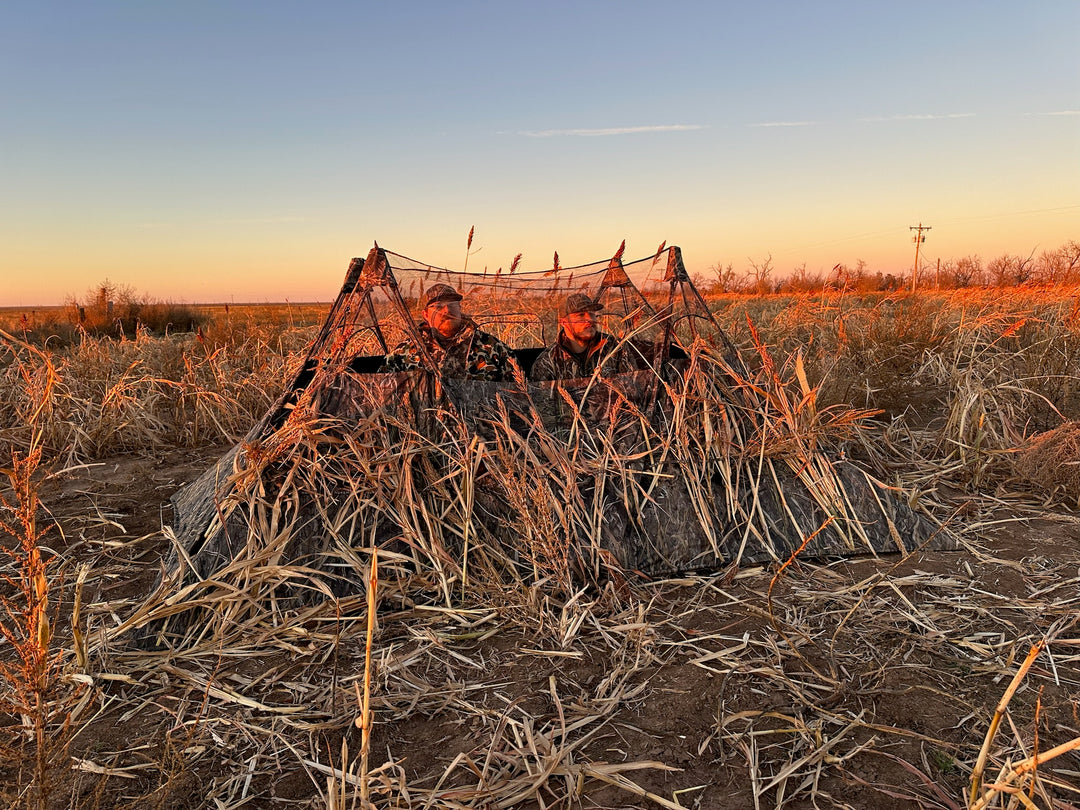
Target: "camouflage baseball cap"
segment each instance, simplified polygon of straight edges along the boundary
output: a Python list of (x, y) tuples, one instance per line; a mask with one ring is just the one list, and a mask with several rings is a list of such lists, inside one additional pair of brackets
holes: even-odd
[(583, 293), (576, 293), (567, 296), (560, 304), (559, 309), (559, 316), (562, 317), (572, 314), (584, 312), (599, 312), (603, 311), (603, 306), (597, 301), (588, 295)]
[(423, 309), (433, 303), (444, 301), (448, 302), (453, 301), (461, 301), (464, 297), (450, 286), (446, 284), (439, 283), (433, 285), (426, 290), (423, 294), (420, 301), (421, 308)]

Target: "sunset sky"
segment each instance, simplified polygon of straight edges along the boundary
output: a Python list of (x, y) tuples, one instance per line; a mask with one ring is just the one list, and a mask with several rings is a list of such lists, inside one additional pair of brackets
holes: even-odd
[(909, 273), (914, 255), (909, 226), (930, 224), (923, 261), (1054, 249), (1080, 236), (1080, 4), (1077, 0), (902, 2), (589, 2), (459, 2), (95, 1), (12, 0), (0, 6), (0, 306), (56, 304), (107, 278), (150, 296), (190, 302), (331, 300), (352, 256), (365, 255), (372, 243), (439, 266), (462, 267), (469, 227), (477, 227), (469, 269), (505, 266), (521, 251), (524, 269), (545, 269), (557, 250), (564, 267), (608, 257), (626, 238), (628, 259), (651, 254), (662, 240), (681, 246), (691, 272), (730, 262), (739, 273), (770, 255), (778, 276), (804, 263), (812, 273), (865, 259), (871, 271)]

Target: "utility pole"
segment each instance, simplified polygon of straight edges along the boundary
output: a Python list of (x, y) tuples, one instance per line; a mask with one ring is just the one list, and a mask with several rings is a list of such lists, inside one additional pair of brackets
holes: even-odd
[(917, 226), (910, 226), (908, 230), (917, 231), (917, 233), (913, 238), (915, 245), (915, 263), (913, 269), (911, 289), (912, 294), (916, 292), (918, 268), (919, 268), (919, 251), (921, 243), (925, 241), (925, 237), (922, 233), (931, 229), (931, 226), (923, 226), (921, 223)]

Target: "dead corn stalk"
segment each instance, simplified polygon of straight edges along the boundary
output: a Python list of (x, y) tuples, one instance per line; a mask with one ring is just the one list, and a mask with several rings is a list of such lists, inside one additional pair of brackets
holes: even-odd
[[(1032, 665), (1045, 646), (1045, 640), (1041, 639), (1031, 647), (1027, 656), (1017, 671), (996, 708), (971, 776), (968, 804), (970, 808), (984, 807), (989, 798), (995, 791), (991, 788), (986, 796), (976, 801), (981, 785), (989, 750), (1008, 705)], [(1044, 753), (1043, 759), (1047, 758)]]
[(371, 720), (370, 696), (371, 688), (371, 657), (377, 605), (378, 570), (377, 547), (372, 545), (371, 565), (367, 597), (367, 624), (365, 650), (364, 683), (362, 696), (358, 682), (354, 683), (361, 712), (355, 723), (361, 730), (361, 753), (360, 788), (362, 807), (370, 807), (369, 763)]

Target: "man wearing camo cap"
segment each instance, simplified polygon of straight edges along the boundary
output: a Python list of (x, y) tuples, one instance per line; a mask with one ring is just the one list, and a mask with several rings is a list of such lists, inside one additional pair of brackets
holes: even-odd
[[(462, 314), (461, 305), (462, 295), (447, 284), (433, 284), (423, 294), (420, 302), (423, 320), (417, 327), (422, 341), (433, 361), (445, 376), (494, 381), (502, 381), (508, 374), (511, 361), (511, 350), (499, 339), (480, 330), (472, 319)], [(384, 370), (394, 372), (415, 370), (426, 367), (421, 347), (411, 338), (400, 343), (385, 359)]]
[(530, 376), (535, 381), (556, 380), (589, 377), (598, 371), (602, 377), (635, 370), (633, 359), (617, 339), (599, 330), (596, 314), (604, 310), (599, 302), (582, 292), (566, 296), (559, 306), (559, 332), (555, 343), (538, 356), (533, 365)]

